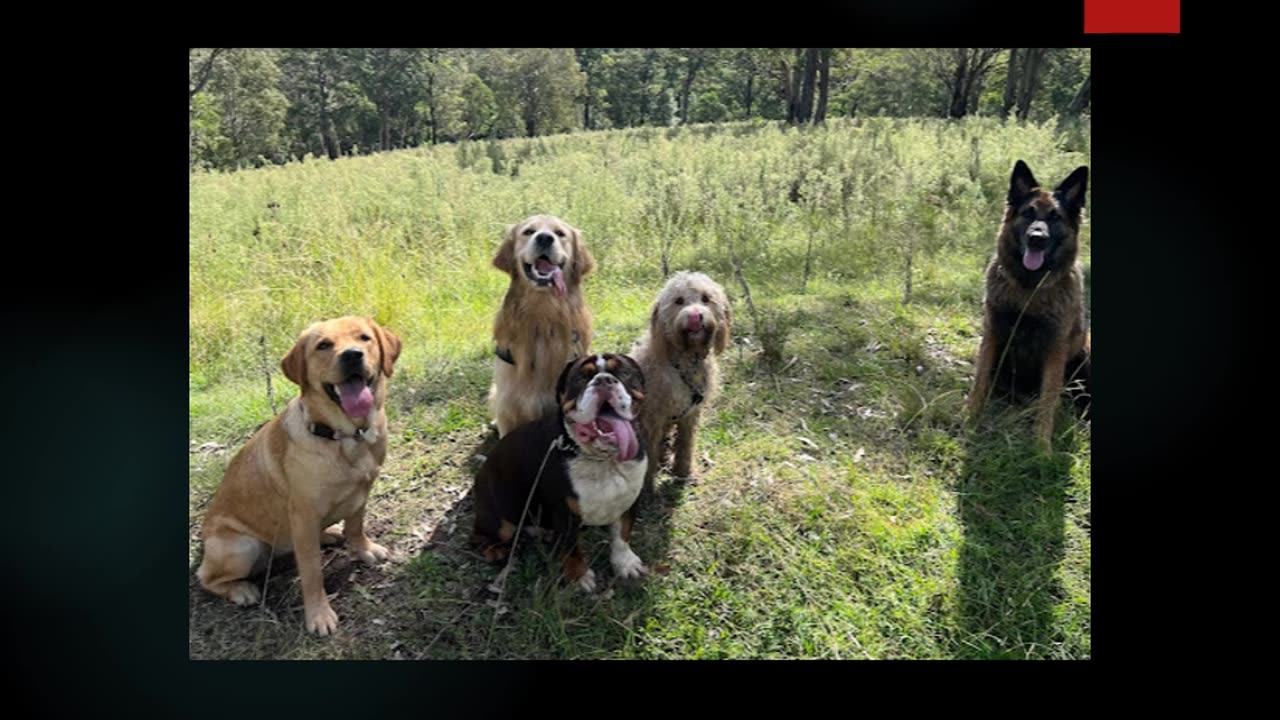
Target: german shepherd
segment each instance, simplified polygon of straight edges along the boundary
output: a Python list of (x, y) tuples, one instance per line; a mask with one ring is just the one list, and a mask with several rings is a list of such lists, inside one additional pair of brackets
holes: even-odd
[(996, 251), (987, 269), (983, 332), (975, 366), (975, 380), (968, 402), (969, 420), (976, 419), (995, 384), (1015, 396), (1039, 393), (1036, 433), (1041, 450), (1050, 451), (1055, 411), (1066, 385), (1080, 409), (1089, 406), (1090, 333), (1085, 314), (1082, 264), (1078, 260), (1078, 235), (1084, 203), (1089, 168), (1078, 167), (1051, 192), (1041, 188), (1027, 165), (1019, 159), (1013, 169), (1003, 222), (996, 240)]

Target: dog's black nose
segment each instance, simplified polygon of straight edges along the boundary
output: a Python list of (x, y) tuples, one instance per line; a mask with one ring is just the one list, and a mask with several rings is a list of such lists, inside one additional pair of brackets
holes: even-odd
[(353, 365), (361, 362), (364, 354), (362, 350), (353, 348), (343, 351), (340, 355), (340, 361), (345, 365)]
[(1037, 221), (1030, 226), (1026, 233), (1026, 237), (1029, 244), (1041, 245), (1049, 240), (1050, 235), (1047, 224), (1042, 221)]
[(618, 383), (617, 379), (610, 375), (599, 375), (593, 380), (593, 384), (604, 385), (611, 385)]
[(535, 240), (539, 248), (549, 248), (554, 241), (554, 237), (551, 233), (543, 232), (535, 235)]

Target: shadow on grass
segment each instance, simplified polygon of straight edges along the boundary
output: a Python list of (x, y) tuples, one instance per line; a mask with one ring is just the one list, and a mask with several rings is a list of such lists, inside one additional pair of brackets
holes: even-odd
[[(204, 551), (199, 547), (189, 571), (189, 651), (192, 658), (234, 659), (411, 657), (407, 640), (413, 629), (402, 616), (412, 604), (400, 588), (401, 561), (369, 567), (360, 562), (343, 543), (322, 549), (323, 582), (339, 621), (339, 634), (329, 638), (312, 638), (305, 633), (300, 583), (293, 554), (271, 556), (270, 567), (248, 578), (264, 593), (264, 603), (250, 608), (239, 608), (202, 590), (195, 575)], [(390, 548), (398, 560), (416, 555), (421, 544), (410, 533), (426, 519), (428, 500), (440, 486), (456, 485), (475, 460), (458, 452), (460, 440), (475, 433), (477, 422), (464, 422), (483, 405), (487, 366), (474, 362), (443, 362), (424, 377), (395, 377), (386, 406), (392, 438), (388, 460), (370, 498), (366, 522), (371, 539)], [(201, 502), (199, 522), (193, 517), (192, 534), (196, 545), (206, 499)], [(211, 496), (220, 476), (207, 488)]]
[[(270, 566), (247, 579), (263, 593), (263, 602), (250, 608), (238, 607), (203, 590), (195, 576), (200, 560), (198, 556), (189, 577), (189, 654), (192, 659), (278, 659), (282, 658), (377, 659), (386, 657), (394, 642), (386, 632), (376, 626), (365, 627), (366, 619), (376, 605), (368, 599), (367, 587), (386, 587), (391, 577), (387, 568), (364, 565), (342, 545), (324, 548), (322, 553), (323, 583), (332, 605), (339, 616), (341, 635), (330, 638), (313, 638), (305, 630), (302, 596), (295, 558), (291, 553), (271, 557)], [(371, 522), (369, 529), (371, 537), (378, 539), (380, 527)]]
[(958, 492), (958, 509), (964, 537), (959, 560), (959, 634), (955, 639), (955, 657), (1011, 659), (1062, 657), (1061, 647), (1074, 641), (1062, 635), (1056, 609), (1064, 598), (1059, 574), (1065, 557), (1064, 534), (1072, 458), (1061, 451), (1049, 456), (1038, 455), (1032, 437), (1031, 421), (1025, 409), (993, 401), (987, 408), (986, 416), (1003, 411), (996, 426), (969, 437)]
[[(1079, 429), (1066, 401), (1058, 408), (1056, 454), (1041, 458), (1033, 441), (1034, 402), (1024, 398), (1014, 404), (996, 399), (988, 405), (980, 432), (966, 435), (960, 424), (972, 370), (967, 357), (955, 354), (956, 344), (934, 343), (933, 330), (917, 316), (875, 319), (875, 307), (850, 299), (822, 300), (791, 314), (797, 331), (788, 341), (787, 359), (796, 354), (813, 364), (804, 384), (782, 377), (771, 405), (795, 408), (819, 437), (831, 428), (888, 448), (896, 445), (899, 458), (912, 455), (919, 439), (945, 434), (958, 442), (955, 492), (962, 535), (958, 566), (959, 586), (952, 617), (955, 633), (945, 631), (953, 658), (1052, 658), (1088, 656), (1088, 589), (1078, 598), (1067, 597), (1088, 585), (1087, 556), (1073, 554), (1070, 563), (1082, 562), (1084, 571), (1066, 569), (1068, 523), (1076, 522), (1087, 535), (1088, 512), (1073, 514), (1070, 505), (1082, 492), (1071, 475), (1079, 449)], [(859, 401), (889, 415), (882, 423), (846, 421), (822, 409), (821, 394), (839, 389), (831, 380), (846, 375), (862, 385)], [(1071, 573), (1071, 588), (1063, 588), (1064, 573)], [(816, 322), (831, 331), (811, 333)], [(830, 360), (816, 360), (825, 350)]]
[[(554, 659), (603, 658), (634, 654), (637, 628), (642, 628), (652, 607), (652, 583), (661, 582), (661, 576), (652, 572), (668, 556), (670, 541), (669, 521), (683, 488), (668, 482), (637, 521), (631, 543), (652, 573), (637, 583), (616, 581), (608, 560), (608, 529), (584, 528), (579, 537), (598, 582), (597, 591), (589, 595), (559, 582), (559, 564), (552, 539), (520, 536), (511, 570), (499, 595), (494, 588), (505, 563), (486, 563), (468, 543), (474, 519), (474, 499), (470, 488), (445, 511), (419, 555), (411, 560), (405, 575), (427, 606), (445, 590), (456, 592), (458, 602), (446, 612), (421, 611), (407, 645), (413, 657), (428, 659)], [(474, 471), (497, 444), (496, 431), (490, 430), (472, 450), (468, 467)]]
[[(482, 428), (470, 428), (458, 454), (465, 486), (433, 520), (434, 526), (418, 553), (407, 562), (401, 579), (415, 609), (415, 619), (406, 632), (405, 649), (410, 657), (428, 659), (548, 659), (626, 656), (653, 604), (649, 583), (662, 581), (653, 575), (639, 582), (615, 582), (608, 558), (608, 529), (587, 527), (579, 536), (598, 581), (597, 592), (590, 595), (559, 583), (559, 566), (552, 541), (521, 535), (515, 558), (500, 595), (493, 587), (504, 565), (487, 563), (468, 542), (474, 520), (473, 478), (483, 461), (498, 445), (497, 431), (487, 423), (489, 414), (483, 400), (492, 368), (487, 357), (480, 363), (470, 363), (464, 374), (469, 395), (477, 400), (466, 404), (467, 415), (486, 418)], [(668, 490), (664, 504), (637, 519), (631, 545), (652, 570), (668, 555), (670, 533), (667, 524), (676, 500)], [(456, 390), (426, 386), (413, 389), (409, 403), (422, 416), (421, 400), (457, 403)], [(631, 337), (635, 328), (620, 325), (600, 335)]]

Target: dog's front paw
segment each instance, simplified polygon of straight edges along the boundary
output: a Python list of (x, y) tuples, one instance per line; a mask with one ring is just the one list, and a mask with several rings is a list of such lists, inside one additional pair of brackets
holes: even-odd
[(305, 612), (307, 630), (321, 636), (332, 635), (336, 630), (338, 622), (338, 617), (327, 601), (314, 608), (307, 608)]
[(628, 547), (612, 553), (611, 560), (616, 576), (625, 579), (634, 579), (647, 575), (648, 571), (640, 558)]
[(376, 564), (387, 560), (390, 555), (389, 551), (384, 547), (369, 540), (363, 547), (357, 550), (357, 556), (364, 562), (368, 564)]
[(227, 594), (227, 598), (236, 605), (245, 606), (258, 603), (261, 597), (259, 589), (253, 584), (246, 581), (240, 581), (230, 585)]
[(678, 457), (671, 467), (671, 473), (672, 477), (682, 480), (689, 480), (694, 479), (695, 472), (693, 458), (686, 459)]
[(966, 399), (962, 415), (962, 422), (966, 425), (972, 427), (977, 425), (982, 413), (985, 398), (981, 396), (975, 391), (971, 391)]
[(335, 545), (342, 542), (344, 538), (342, 532), (336, 524), (324, 530), (321, 534), (321, 546), (328, 546)]
[(594, 593), (596, 589), (596, 581), (594, 571), (588, 568), (582, 576), (577, 580), (576, 584), (579, 589), (587, 593)]

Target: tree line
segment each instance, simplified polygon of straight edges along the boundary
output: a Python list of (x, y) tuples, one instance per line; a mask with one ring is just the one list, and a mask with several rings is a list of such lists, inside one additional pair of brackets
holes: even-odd
[(750, 120), (816, 124), (831, 116), (936, 116), (957, 118), (977, 113), (1021, 120), (1088, 113), (1091, 72), (1088, 48), (953, 48), (919, 49), (820, 48), (531, 48), (504, 49), (430, 48), (189, 48), (190, 167), (224, 169), (286, 162), (308, 155), (330, 158), (463, 140), (529, 137), (583, 130)]

